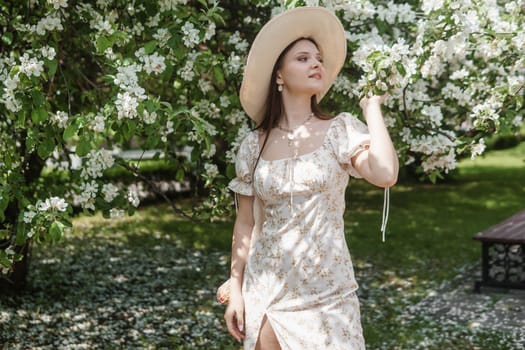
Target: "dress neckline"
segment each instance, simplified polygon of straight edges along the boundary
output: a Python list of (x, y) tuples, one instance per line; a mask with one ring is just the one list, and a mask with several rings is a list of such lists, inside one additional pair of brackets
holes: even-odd
[[(294, 159), (300, 159), (314, 154), (324, 148), (326, 143), (328, 139), (328, 135), (334, 124), (336, 120), (340, 118), (341, 114), (336, 115), (330, 122), (330, 124), (324, 134), (322, 142), (318, 147), (311, 151), (298, 155), (295, 157), (291, 156), (272, 160), (267, 160), (262, 157), (262, 154), (259, 158), (260, 161), (263, 161), (268, 163), (284, 161), (288, 161)], [(259, 141), (259, 132), (255, 131), (256, 136), (255, 140), (257, 147), (258, 152), (260, 155), (261, 149)]]

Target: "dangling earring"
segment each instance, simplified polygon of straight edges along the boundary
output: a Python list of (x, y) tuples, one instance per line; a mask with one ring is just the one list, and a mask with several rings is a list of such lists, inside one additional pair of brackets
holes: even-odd
[(283, 85), (282, 84), (278, 84), (278, 86), (277, 90), (280, 92), (284, 91), (283, 90)]

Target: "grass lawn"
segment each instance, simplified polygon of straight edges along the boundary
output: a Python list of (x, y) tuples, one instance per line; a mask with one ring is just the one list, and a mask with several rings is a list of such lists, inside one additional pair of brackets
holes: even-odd
[[(166, 204), (142, 208), (134, 217), (107, 221), (98, 216), (75, 218), (76, 231), (57, 246), (35, 246), (28, 291), (20, 296), (1, 296), (0, 305), (0, 349), (121, 349), (240, 349), (226, 333), (222, 318), (223, 308), (214, 301), (214, 288), (227, 277), (232, 221), (195, 224), (175, 215)], [(391, 207), (386, 242), (382, 244), (380, 230), (383, 191), (360, 181), (352, 181), (347, 193), (346, 233), (358, 280), (367, 349), (521, 349), (523, 339), (496, 329), (473, 329), (467, 324), (450, 322), (444, 325), (428, 311), (410, 312), (411, 307), (426, 296), (437, 291), (451, 279), (479, 262), (480, 245), (471, 238), (477, 233), (525, 208), (525, 142), (517, 147), (502, 151), (494, 151), (473, 161), (462, 160), (459, 170), (446, 182), (435, 185), (407, 182), (396, 185), (391, 191)]]

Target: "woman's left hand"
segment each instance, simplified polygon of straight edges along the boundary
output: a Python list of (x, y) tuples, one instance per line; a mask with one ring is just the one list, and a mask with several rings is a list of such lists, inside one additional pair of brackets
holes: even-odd
[(370, 97), (365, 96), (361, 99), (359, 104), (363, 111), (371, 105), (380, 105), (384, 103), (388, 97), (390, 95), (386, 94), (382, 94), (384, 95), (374, 95)]

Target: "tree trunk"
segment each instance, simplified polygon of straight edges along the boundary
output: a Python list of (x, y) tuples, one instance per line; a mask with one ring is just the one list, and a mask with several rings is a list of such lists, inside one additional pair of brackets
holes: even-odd
[[(31, 240), (20, 246), (13, 247), (17, 253), (22, 254), (23, 258), (19, 261), (14, 263), (12, 271), (4, 278), (0, 277), (0, 292), (8, 292), (18, 294), (22, 291), (25, 286), (27, 277), (29, 270), (29, 263), (31, 247)], [(27, 161), (22, 166), (25, 184), (29, 185), (34, 183), (39, 178), (45, 162), (36, 153), (32, 153), (26, 156)], [(4, 214), (6, 219), (4, 223), (0, 223), (0, 229), (4, 229), (8, 227), (12, 228), (13, 236), (17, 231), (18, 219), (20, 212), (18, 200), (15, 198), (9, 204), (6, 209)], [(0, 240), (0, 249), (4, 249), (9, 246), (11, 239)], [(26, 136), (25, 132), (21, 137), (20, 142), (23, 148), (21, 154), (25, 153)]]
[[(0, 293), (8, 292), (18, 294), (24, 289), (26, 282), (29, 269), (29, 264), (31, 245), (29, 240), (27, 243), (22, 246), (16, 246), (15, 251), (23, 256), (22, 260), (14, 263), (12, 272), (5, 276), (0, 278)], [(0, 241), (0, 249), (2, 249), (9, 245), (9, 240)]]

